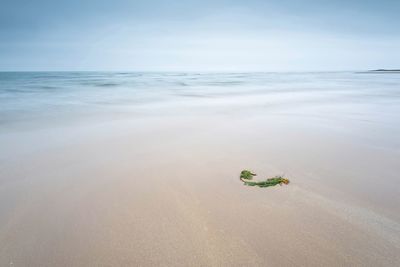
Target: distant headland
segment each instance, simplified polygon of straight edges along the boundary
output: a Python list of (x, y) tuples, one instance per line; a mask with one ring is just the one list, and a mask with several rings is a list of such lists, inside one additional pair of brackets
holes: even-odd
[(370, 70), (370, 72), (400, 72), (400, 69), (376, 69), (374, 70)]

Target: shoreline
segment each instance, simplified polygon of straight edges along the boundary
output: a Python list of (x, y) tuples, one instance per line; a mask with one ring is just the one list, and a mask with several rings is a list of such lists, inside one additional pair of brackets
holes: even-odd
[[(0, 136), (0, 265), (31, 266), (88, 266), (92, 265), (257, 266), (394, 266), (400, 264), (400, 218), (398, 182), (400, 144), (398, 140), (400, 115), (394, 76), (365, 76), (361, 79), (354, 74), (327, 75), (321, 76), (308, 75), (288, 81), (287, 76), (280, 76), (267, 90), (263, 87), (271, 77), (242, 80), (234, 85), (221, 85), (208, 76), (194, 85), (185, 80), (188, 86), (175, 87), (176, 81), (164, 80), (165, 87), (156, 91), (166, 101), (159, 105), (146, 103), (121, 108), (119, 98), (109, 98), (118, 91), (127, 98), (148, 93), (132, 87), (132, 96), (127, 87), (103, 88), (93, 101), (93, 91), (55, 91), (45, 100), (40, 90), (38, 94), (40, 101), (31, 105), (43, 108), (29, 119), (4, 123)], [(291, 180), (288, 185), (263, 188), (244, 186), (237, 176), (244, 169), (251, 169), (262, 178), (281, 174)], [(78, 112), (68, 113), (67, 105), (55, 110), (59, 120), (50, 120), (47, 115), (54, 103), (72, 103)], [(189, 100), (179, 95), (187, 92), (209, 96)], [(17, 112), (18, 104), (7, 104)], [(115, 105), (103, 104), (105, 98)], [(100, 106), (104, 112), (96, 113)], [(35, 102), (30, 92), (29, 100)]]

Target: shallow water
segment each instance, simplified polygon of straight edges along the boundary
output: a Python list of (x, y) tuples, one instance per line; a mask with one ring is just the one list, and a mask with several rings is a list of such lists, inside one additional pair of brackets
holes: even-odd
[[(384, 120), (388, 123), (396, 123), (398, 118), (394, 118), (400, 95), (398, 74), (363, 73), (349, 72), (327, 73), (158, 73), (109, 73), (87, 72), (39, 72), (23, 73), (1, 72), (0, 77), (0, 121), (3, 130), (13, 124), (31, 123), (51, 119), (58, 121), (65, 119), (84, 118), (100, 114), (109, 118), (115, 115), (125, 114), (129, 117), (135, 116), (136, 112), (146, 115), (167, 111), (178, 115), (182, 111), (194, 113), (235, 113), (239, 109), (250, 109), (257, 112), (277, 112), (302, 106), (314, 107), (340, 105), (354, 106), (354, 110), (343, 111), (338, 108), (335, 116), (339, 119), (367, 120), (373, 122)], [(309, 116), (319, 116), (314, 111)]]
[[(260, 266), (289, 266), (295, 264), (306, 266), (395, 266), (400, 264), (400, 176), (400, 75), (396, 73), (369, 73), (347, 72), (319, 73), (131, 73), (63, 72), (8, 73), (2, 72), (0, 79), (0, 265), (12, 263), (27, 266), (149, 265)], [(258, 172), (260, 178), (282, 174), (291, 180), (290, 185), (265, 189), (244, 187), (237, 178), (244, 167)]]

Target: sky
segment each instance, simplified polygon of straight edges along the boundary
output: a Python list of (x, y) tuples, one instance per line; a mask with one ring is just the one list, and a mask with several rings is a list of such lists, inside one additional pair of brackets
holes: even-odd
[(400, 68), (400, 0), (394, 0), (334, 0), (296, 0), (232, 1), (221, 0), (183, 1), (149, 0), (145, 1), (121, 0), (108, 1), (102, 0), (71, 0), (67, 1), (47, 0), (0, 0), (0, 70), (7, 71), (63, 71), (97, 70), (104, 71), (319, 71), (364, 70), (382, 68)]

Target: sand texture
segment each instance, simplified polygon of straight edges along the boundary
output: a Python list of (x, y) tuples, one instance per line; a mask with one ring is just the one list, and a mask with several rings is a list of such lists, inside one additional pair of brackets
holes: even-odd
[[(399, 96), (389, 86), (391, 97), (373, 96), (354, 84), (352, 92), (334, 89), (324, 92), (311, 90), (268, 94), (264, 92), (218, 95), (218, 88), (211, 87), (212, 96), (206, 93), (202, 97), (172, 96), (176, 100), (139, 105), (105, 104), (100, 108), (70, 112), (59, 118), (39, 114), (24, 120), (21, 116), (13, 123), (5, 119), (0, 134), (0, 266), (387, 266), (400, 266), (400, 119)], [(290, 185), (263, 188), (244, 186), (239, 177), (241, 169), (250, 169), (258, 174), (260, 179), (282, 174), (290, 179)]]

